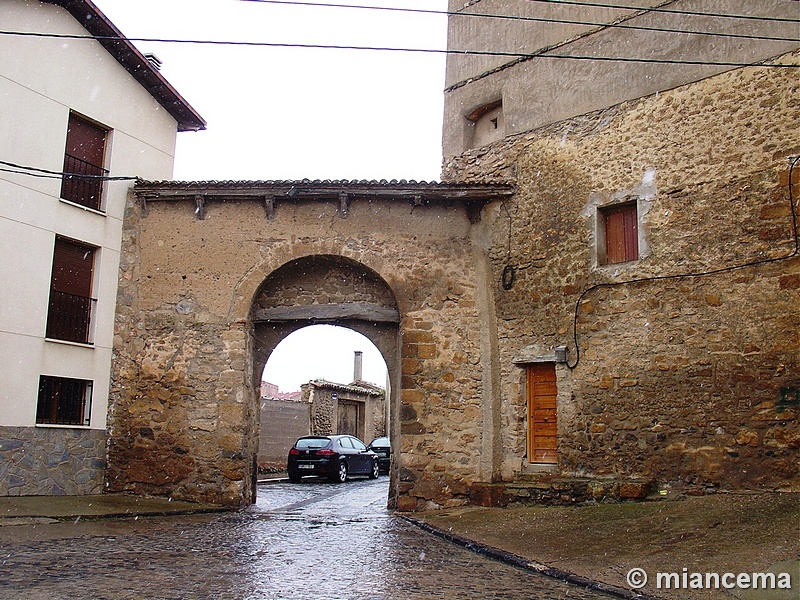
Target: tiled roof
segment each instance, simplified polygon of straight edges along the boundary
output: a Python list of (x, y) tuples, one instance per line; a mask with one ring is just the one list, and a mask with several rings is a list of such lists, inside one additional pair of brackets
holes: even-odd
[(137, 181), (134, 188), (135, 194), (148, 200), (194, 196), (257, 197), (272, 196), (279, 198), (293, 199), (297, 197), (312, 198), (329, 197), (338, 194), (346, 194), (351, 196), (422, 197), (427, 200), (436, 199), (453, 199), (476, 200), (500, 196), (511, 196), (515, 188), (510, 182), (430, 182), (410, 180), (316, 180), (304, 179), (299, 180), (223, 181)]
[(178, 131), (193, 131), (205, 129), (206, 122), (172, 86), (152, 64), (90, 0), (42, 0), (48, 3), (63, 7), (129, 72), (164, 108), (178, 122)]
[(382, 396), (386, 393), (384, 389), (369, 383), (363, 382), (355, 382), (348, 385), (335, 383), (322, 379), (315, 379), (308, 383), (316, 387), (348, 392), (364, 394), (375, 396)]

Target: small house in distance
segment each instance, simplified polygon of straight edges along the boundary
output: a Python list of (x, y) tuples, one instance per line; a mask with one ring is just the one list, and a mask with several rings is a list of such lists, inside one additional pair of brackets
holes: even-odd
[(351, 434), (369, 443), (373, 438), (387, 434), (387, 406), (385, 389), (362, 380), (362, 353), (356, 351), (354, 363), (354, 381), (348, 385), (319, 379), (312, 380), (302, 386), (299, 392), (281, 393), (277, 385), (263, 381), (260, 408), (261, 425), (259, 438), (258, 467), (261, 473), (277, 472), (285, 469), (288, 451), (297, 438), (306, 435)]

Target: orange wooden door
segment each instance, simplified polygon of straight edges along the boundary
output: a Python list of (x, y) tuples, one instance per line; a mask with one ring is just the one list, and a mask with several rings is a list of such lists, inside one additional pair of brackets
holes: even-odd
[(557, 394), (555, 368), (555, 363), (536, 363), (528, 366), (527, 371), (528, 426), (528, 456), (531, 463), (557, 464), (557, 441), (556, 402)]

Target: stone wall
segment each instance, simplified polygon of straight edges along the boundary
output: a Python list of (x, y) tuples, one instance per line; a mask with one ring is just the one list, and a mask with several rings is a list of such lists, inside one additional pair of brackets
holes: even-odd
[[(315, 321), (314, 312), (336, 305), (368, 302), (382, 310), (395, 308), (397, 323), (354, 318), (336, 321), (365, 335), (382, 351), (392, 384), (392, 438), (399, 443), (391, 501), (408, 510), (467, 501), (470, 482), (484, 478), (481, 448), (495, 429), (484, 406), (489, 396), (483, 382), (486, 327), (481, 316), (481, 297), (486, 287), (475, 257), (485, 257), (485, 240), (475, 237), (474, 210), (465, 209), (460, 191), (446, 202), (427, 202), (422, 196), (431, 189), (414, 188), (414, 198), (354, 199), (344, 211), (330, 200), (281, 201), (265, 212), (264, 199), (277, 193), (267, 185), (256, 182), (238, 184), (248, 195), (210, 191), (206, 184), (141, 185), (128, 207), (125, 223), (110, 414), (109, 489), (237, 505), (250, 502), (257, 445), (258, 378), (271, 350), (290, 332)], [(276, 307), (301, 308), (306, 320), (270, 320), (257, 316)], [(380, 192), (393, 186), (383, 182), (368, 188)]]
[[(487, 208), (486, 217), (493, 220), (491, 267), (498, 328), (502, 397), (502, 464), (498, 479), (510, 481), (526, 468), (526, 403), (523, 355), (551, 355), (557, 345), (569, 346), (569, 364), (558, 364), (558, 472), (564, 476), (642, 480), (699, 491), (721, 488), (796, 489), (800, 484), (800, 364), (800, 269), (788, 185), (790, 157), (800, 154), (795, 124), (800, 116), (796, 95), (799, 79), (797, 69), (745, 68), (513, 137), (449, 160), (444, 169), (446, 179), (476, 181), (510, 178), (518, 184), (516, 199)], [(597, 265), (596, 207), (625, 198), (638, 199), (640, 219), (640, 260), (616, 265)], [(514, 287), (505, 291), (498, 283), (507, 264), (515, 269)], [(800, 198), (800, 169), (794, 169), (793, 200)], [(783, 60), (797, 63), (799, 55), (788, 55)], [(577, 354), (573, 324), (577, 325)]]
[(0, 496), (40, 495), (86, 495), (103, 493), (106, 435), (104, 430), (52, 428), (0, 427)]
[(310, 404), (311, 422), (310, 434), (328, 435), (346, 433), (339, 430), (339, 402), (353, 402), (360, 405), (360, 413), (357, 433), (347, 432), (360, 438), (367, 444), (376, 437), (387, 435), (386, 420), (386, 405), (385, 392), (377, 388), (354, 384), (348, 385), (338, 384), (321, 380), (315, 380), (302, 386), (303, 399)]

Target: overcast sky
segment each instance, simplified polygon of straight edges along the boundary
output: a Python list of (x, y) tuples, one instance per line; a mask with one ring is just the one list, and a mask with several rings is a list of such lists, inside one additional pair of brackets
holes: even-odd
[[(174, 177), (181, 180), (342, 179), (395, 179), (438, 180), (440, 175), (442, 111), (445, 59), (443, 54), (327, 49), (253, 47), (168, 43), (134, 42), (141, 51), (154, 53), (163, 61), (162, 74), (208, 122), (207, 131), (179, 133)], [(291, 6), (243, 0), (94, 0), (101, 10), (129, 37), (146, 38), (441, 49), (446, 48), (446, 16), (318, 6)], [(446, 10), (446, 0), (361, 0), (341, 4)]]
[[(390, 179), (438, 180), (440, 174), (445, 54), (331, 49), (247, 47), (136, 41), (138, 49), (156, 54), (163, 62), (162, 73), (208, 123), (207, 131), (178, 134), (174, 178), (180, 180)], [(97, 6), (130, 38), (231, 41), (434, 49), (446, 48), (446, 16), (318, 6), (290, 6), (243, 0), (94, 0)], [(385, 365), (377, 349), (363, 336), (342, 328), (319, 326), (298, 331), (280, 344), (268, 361), (264, 378), (290, 392), (314, 377), (347, 384), (353, 378), (353, 351), (364, 351), (364, 380), (385, 385)], [(333, 3), (446, 11), (447, 0), (361, 0), (354, 2), (328, 0)]]

